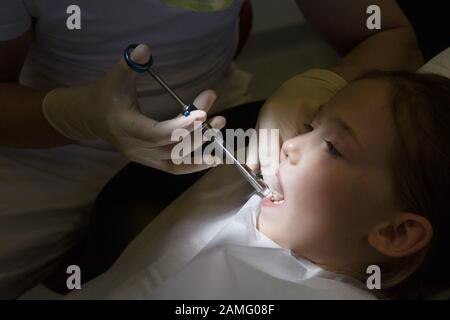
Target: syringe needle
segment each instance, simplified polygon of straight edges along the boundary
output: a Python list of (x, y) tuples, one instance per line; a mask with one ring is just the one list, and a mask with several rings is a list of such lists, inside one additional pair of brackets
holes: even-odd
[[(259, 177), (245, 164), (241, 164), (233, 155), (228, 149), (221, 138), (216, 135), (211, 135), (213, 136), (207, 137), (214, 143), (224, 152), (227, 157), (231, 159), (241, 173), (257, 192), (264, 197), (272, 197), (272, 193), (270, 189), (264, 181)], [(203, 125), (203, 133), (205, 129), (210, 129), (215, 130), (207, 124)]]
[[(241, 173), (259, 194), (265, 197), (271, 197), (272, 193), (268, 187), (263, 180), (259, 177), (246, 165), (240, 163), (226, 147), (223, 140), (215, 135), (209, 138), (212, 140), (214, 139), (214, 143), (226, 154), (226, 156), (232, 159), (234, 163)], [(182, 115), (188, 116), (190, 111), (197, 110), (197, 108), (193, 104), (189, 105), (185, 104), (183, 101), (169, 86), (151, 67), (148, 67), (147, 71), (170, 95), (182, 108)], [(210, 129), (214, 130), (208, 123), (204, 123), (202, 127), (202, 132), (205, 133), (205, 131)]]

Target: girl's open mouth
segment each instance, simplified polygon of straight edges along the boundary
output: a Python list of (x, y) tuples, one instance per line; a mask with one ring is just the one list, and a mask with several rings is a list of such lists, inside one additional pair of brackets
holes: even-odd
[(262, 202), (262, 206), (267, 207), (276, 207), (283, 204), (285, 199), (277, 201), (273, 201), (272, 199), (265, 197), (267, 198), (263, 198)]
[(276, 200), (274, 199), (270, 201), (277, 205), (280, 205), (284, 203), (285, 201), (285, 199)]
[(262, 202), (263, 207), (264, 206), (273, 207), (284, 204), (285, 201), (283, 193), (282, 184), (279, 171), (278, 171), (276, 175), (276, 176), (278, 180), (278, 184), (280, 188), (281, 193), (275, 192), (271, 198), (264, 198)]

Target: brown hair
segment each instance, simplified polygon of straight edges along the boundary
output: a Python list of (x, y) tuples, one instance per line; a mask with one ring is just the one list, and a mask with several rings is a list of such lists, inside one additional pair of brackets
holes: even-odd
[(450, 229), (450, 79), (434, 74), (423, 74), (400, 71), (396, 72), (386, 72), (378, 71), (365, 74), (358, 79), (375, 79), (389, 81), (391, 92), (390, 105), (397, 133), (398, 146), (393, 155), (393, 171), (399, 204), (403, 210), (421, 215), (427, 218), (433, 227), (433, 236), (429, 247), (411, 257), (397, 260), (395, 265), (398, 266), (386, 280), (384, 287), (393, 285), (383, 293), (392, 298), (408, 299), (428, 298), (442, 290), (450, 288), (450, 265), (449, 261)]

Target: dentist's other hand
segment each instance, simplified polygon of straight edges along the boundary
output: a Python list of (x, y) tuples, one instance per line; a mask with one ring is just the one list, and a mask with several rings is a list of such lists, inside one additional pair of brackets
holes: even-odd
[(345, 80), (337, 74), (331, 71), (323, 69), (311, 69), (288, 80), (269, 98), (260, 111), (256, 128), (256, 133), (260, 132), (259, 129), (268, 129), (267, 133), (272, 129), (279, 129), (279, 139), (275, 145), (268, 139), (262, 139), (261, 135), (257, 136), (256, 134), (252, 137), (248, 152), (247, 164), (254, 170), (260, 171), (264, 179), (276, 196), (276, 198), (282, 198), (278, 181), (275, 175), (278, 169), (280, 156), (280, 149), (284, 141), (302, 133), (304, 129), (304, 124), (310, 122), (315, 113), (321, 105), (328, 101), (331, 97), (347, 84)]
[[(170, 120), (159, 122), (149, 118), (142, 114), (137, 100), (136, 89), (136, 79), (137, 73), (130, 68), (122, 58), (105, 76), (93, 84), (79, 87), (56, 89), (47, 94), (43, 103), (43, 112), (50, 124), (63, 135), (75, 141), (101, 138), (108, 142), (130, 160), (158, 169), (176, 174), (190, 173), (208, 168), (207, 164), (192, 165), (186, 164), (177, 165), (173, 164), (170, 158), (173, 143), (171, 139), (172, 132), (177, 129), (187, 129), (187, 133), (194, 131), (194, 123), (204, 122), (207, 117), (207, 112), (213, 104), (216, 97), (214, 91), (205, 91), (197, 97), (194, 103), (200, 110), (194, 111), (187, 117), (179, 116)], [(149, 60), (151, 54), (148, 46), (140, 44), (131, 54), (133, 61), (143, 64)], [(217, 117), (211, 120), (212, 127), (220, 129), (225, 125), (225, 118)]]

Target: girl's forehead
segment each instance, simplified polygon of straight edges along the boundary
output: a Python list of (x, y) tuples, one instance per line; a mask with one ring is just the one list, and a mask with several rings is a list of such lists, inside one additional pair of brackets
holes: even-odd
[(344, 123), (353, 130), (358, 139), (372, 157), (375, 154), (384, 157), (388, 151), (394, 140), (395, 130), (390, 104), (390, 90), (388, 82), (377, 80), (360, 80), (350, 84), (339, 92), (338, 94), (322, 107), (319, 116), (325, 118), (336, 118)]
[(360, 122), (364, 123), (373, 121), (383, 123), (389, 122), (391, 111), (390, 113), (391, 94), (390, 87), (387, 81), (365, 79), (351, 83), (339, 92), (326, 104), (321, 108), (323, 113), (339, 117), (346, 118), (350, 121), (358, 123)]
[(342, 102), (342, 104), (347, 104), (364, 106), (379, 107), (385, 105), (389, 102), (391, 95), (391, 86), (388, 81), (379, 79), (364, 79), (355, 81), (349, 84), (336, 94), (331, 100), (335, 102)]

